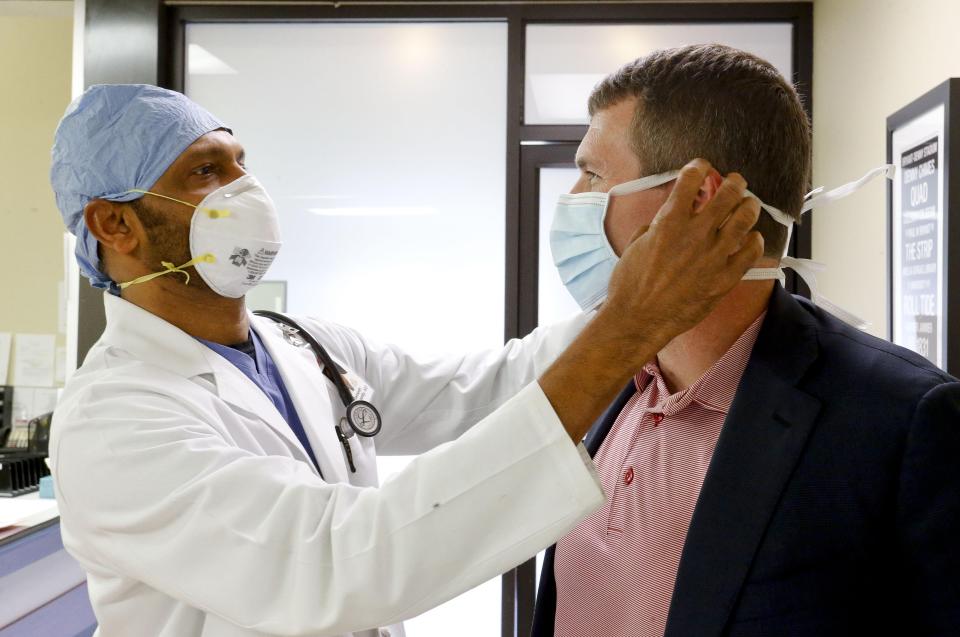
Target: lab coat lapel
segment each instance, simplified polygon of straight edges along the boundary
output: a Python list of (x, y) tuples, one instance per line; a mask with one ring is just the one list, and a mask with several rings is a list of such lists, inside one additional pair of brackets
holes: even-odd
[(288, 443), (296, 457), (313, 466), (308, 454), (280, 412), (264, 392), (245, 375), (231, 363), (212, 350), (204, 346), (205, 353), (214, 374), (218, 396), (233, 407), (244, 411), (265, 422)]
[(340, 410), (334, 408), (328, 382), (312, 351), (305, 347), (295, 347), (284, 339), (278, 326), (270, 320), (251, 316), (251, 324), (260, 336), (282, 376), (288, 392), (302, 423), (325, 481), (331, 483), (348, 481), (348, 471), (344, 457), (343, 448), (333, 429)]
[(774, 510), (805, 445), (820, 407), (820, 401), (795, 386), (819, 353), (815, 326), (802, 306), (778, 285), (774, 291), (764, 324), (720, 436), (695, 509), (683, 551), (664, 637), (721, 636)]
[(231, 406), (265, 422), (285, 440), (294, 455), (312, 465), (306, 452), (282, 416), (265, 393), (231, 363), (188, 334), (153, 314), (121, 298), (105, 292), (104, 302), (107, 319), (107, 327), (101, 339), (103, 343), (127, 351), (137, 359), (188, 379), (213, 377), (216, 394)]

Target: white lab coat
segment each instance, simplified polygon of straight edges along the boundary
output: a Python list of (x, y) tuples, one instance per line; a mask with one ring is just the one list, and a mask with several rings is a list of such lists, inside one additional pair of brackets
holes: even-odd
[[(339, 363), (365, 380), (383, 417), (383, 430), (374, 440), (354, 436), (350, 441), (358, 472), (350, 473), (333, 427), (345, 410), (310, 351), (289, 344), (269, 319), (250, 319), (282, 374), (323, 473), (319, 476), (296, 437), (266, 395), (228, 361), (177, 328), (123, 299), (105, 294), (107, 329), (66, 388), (52, 425), (51, 455), (65, 546), (88, 573), (89, 592), (102, 637), (156, 635), (175, 637), (302, 635), (402, 636), (400, 623), (516, 565), (558, 539), (602, 502), (603, 495), (588, 457), (568, 437), (535, 379), (583, 326), (585, 318), (511, 342), (498, 352), (420, 363), (395, 348), (373, 344), (346, 328), (317, 320), (301, 320)], [(422, 454), (399, 474), (378, 487), (374, 445), (383, 453)]]

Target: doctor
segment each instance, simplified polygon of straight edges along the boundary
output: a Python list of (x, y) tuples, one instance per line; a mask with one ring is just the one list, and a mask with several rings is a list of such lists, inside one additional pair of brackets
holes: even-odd
[[(708, 202), (700, 188), (710, 167), (700, 160), (687, 167), (650, 230), (640, 232), (614, 273), (609, 299), (589, 323), (586, 317), (509, 343), (500, 351), (425, 362), (323, 320), (298, 318), (299, 330), (247, 312), (243, 296), (264, 274), (281, 246), (275, 209), (264, 189), (244, 168), (243, 149), (223, 123), (179, 93), (142, 85), (93, 86), (69, 107), (56, 133), (51, 179), (66, 225), (77, 237), (77, 262), (94, 286), (105, 288), (107, 329), (69, 383), (56, 412), (51, 450), (65, 545), (85, 569), (101, 636), (403, 635), (400, 623), (512, 567), (552, 543), (602, 503), (603, 494), (578, 441), (630, 375), (673, 337), (697, 323), (762, 253), (762, 239), (750, 230), (760, 214), (755, 199), (744, 199), (745, 181), (733, 174)], [(423, 453), (399, 475), (379, 486), (375, 462), (376, 450), (391, 453)], [(656, 306), (647, 324), (633, 318)]]

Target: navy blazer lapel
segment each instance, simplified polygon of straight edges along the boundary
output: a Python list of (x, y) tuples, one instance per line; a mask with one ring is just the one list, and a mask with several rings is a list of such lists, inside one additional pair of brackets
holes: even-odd
[(664, 637), (714, 637), (722, 634), (768, 524), (788, 480), (802, 452), (820, 406), (820, 401), (795, 387), (818, 354), (818, 339), (812, 318), (792, 296), (777, 285), (762, 328), (720, 436), (695, 509), (683, 551)]

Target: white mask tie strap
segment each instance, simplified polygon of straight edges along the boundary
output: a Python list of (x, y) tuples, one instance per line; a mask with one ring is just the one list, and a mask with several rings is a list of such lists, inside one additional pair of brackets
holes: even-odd
[(651, 189), (668, 183), (677, 179), (680, 173), (679, 169), (668, 172), (650, 175), (644, 177), (619, 184), (609, 189), (607, 193), (610, 196), (620, 196)]
[(816, 273), (821, 272), (826, 268), (825, 264), (820, 263), (810, 260), (786, 256), (781, 259), (782, 265), (791, 269), (806, 283), (811, 292), (811, 299), (815, 305), (824, 309), (851, 325), (860, 329), (864, 329), (870, 326), (870, 323), (834, 303), (820, 293), (817, 285)]
[[(784, 256), (781, 261), (782, 268), (753, 268), (746, 273), (742, 280), (779, 280), (781, 284), (785, 284), (784, 266), (791, 269), (809, 286), (813, 303), (825, 309), (842, 320), (858, 328), (863, 329), (869, 326), (868, 322), (839, 306), (820, 294), (817, 283), (816, 274), (825, 270), (826, 265), (810, 260)], [(891, 164), (885, 164), (868, 172), (861, 178), (827, 191), (822, 186), (807, 194), (801, 209), (801, 215), (812, 209), (846, 197), (858, 191), (880, 175), (892, 181), (896, 172), (896, 167)], [(649, 189), (669, 182), (677, 178), (680, 171), (672, 171), (664, 173), (652, 175), (616, 186), (609, 191), (609, 195), (622, 195)], [(793, 227), (795, 219), (774, 206), (768, 204), (747, 189), (745, 195), (757, 199), (763, 209), (775, 220), (789, 229)]]
[(831, 190), (823, 192), (823, 186), (808, 194), (802, 209), (802, 214), (818, 206), (847, 197), (865, 186), (874, 179), (881, 176), (891, 180), (896, 176), (896, 165), (888, 164), (873, 169), (857, 180), (840, 186)]
[[(815, 208), (846, 197), (861, 189), (874, 179), (880, 176), (893, 180), (896, 170), (896, 165), (888, 164), (873, 169), (857, 180), (825, 192), (822, 186), (815, 189), (806, 195), (801, 210), (801, 215)], [(774, 206), (766, 204), (760, 199), (762, 208), (779, 223), (788, 227), (793, 225), (794, 219)], [(748, 195), (756, 196), (748, 191)]]
[(785, 274), (782, 268), (752, 268), (745, 273), (741, 280), (746, 281), (754, 281), (777, 280), (783, 285), (785, 285), (786, 279)]
[(785, 282), (785, 274), (783, 268), (790, 268), (806, 283), (810, 290), (813, 303), (817, 306), (823, 308), (847, 323), (860, 329), (864, 329), (871, 324), (839, 306), (820, 294), (815, 274), (826, 270), (825, 264), (806, 259), (802, 259), (786, 256), (781, 259), (782, 267), (774, 268), (755, 268), (748, 270), (741, 279), (745, 281), (778, 280), (783, 286)]

